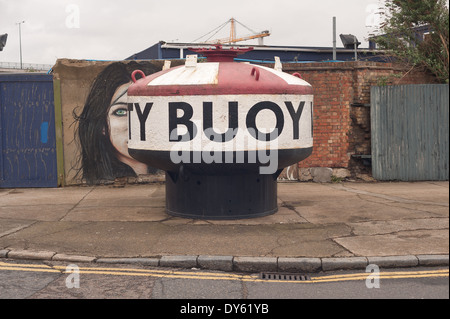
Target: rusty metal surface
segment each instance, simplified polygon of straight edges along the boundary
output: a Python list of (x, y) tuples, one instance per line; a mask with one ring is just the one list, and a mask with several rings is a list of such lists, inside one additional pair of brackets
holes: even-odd
[(211, 63), (198, 63), (195, 68), (191, 68), (182, 66), (158, 72), (136, 81), (128, 91), (128, 96), (167, 96), (200, 95), (253, 94), (313, 94), (313, 90), (310, 84), (303, 80), (295, 76), (268, 68), (260, 66), (230, 62), (221, 62), (219, 67), (215, 62)]

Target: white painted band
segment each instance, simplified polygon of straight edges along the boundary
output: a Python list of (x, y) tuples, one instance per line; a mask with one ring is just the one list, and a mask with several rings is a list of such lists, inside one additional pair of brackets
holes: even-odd
[(312, 85), (302, 79), (287, 73), (274, 69), (259, 65), (254, 66), (263, 69), (272, 73), (284, 80), (287, 84), (291, 85), (310, 86)]
[(194, 67), (189, 67), (183, 66), (172, 70), (156, 78), (148, 83), (148, 86), (179, 85), (200, 85), (217, 84), (218, 82), (219, 63), (199, 63)]
[[(140, 150), (171, 151), (175, 149), (195, 151), (213, 150), (218, 151), (249, 151), (265, 149), (290, 149), (309, 148), (313, 146), (312, 125), (313, 95), (216, 95), (212, 96), (188, 96), (158, 97), (128, 96), (130, 137), (128, 144), (129, 148)], [(192, 116), (184, 118), (195, 128), (196, 133), (194, 138), (188, 141), (171, 141), (169, 129), (169, 109), (174, 107), (179, 103), (187, 103), (192, 111)], [(204, 102), (212, 106), (212, 128), (216, 134), (226, 133), (229, 128), (229, 115), (230, 103), (237, 105), (237, 127), (234, 138), (224, 142), (211, 141), (204, 132)], [(269, 141), (263, 141), (256, 139), (248, 127), (249, 123), (254, 123), (257, 130), (263, 133), (273, 132), (278, 124), (281, 129), (279, 136)], [(188, 132), (187, 126), (176, 122), (185, 116), (183, 109), (175, 109), (176, 115), (171, 121), (176, 124), (177, 131), (175, 135), (182, 135)], [(147, 107), (148, 114), (144, 114)], [(272, 108), (264, 108), (268, 105)], [(140, 129), (143, 123), (144, 128)], [(298, 109), (302, 107), (302, 112)]]

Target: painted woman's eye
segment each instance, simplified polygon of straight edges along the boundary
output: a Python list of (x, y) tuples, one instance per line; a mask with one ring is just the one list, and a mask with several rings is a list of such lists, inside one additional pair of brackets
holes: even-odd
[(121, 108), (116, 110), (112, 113), (115, 115), (120, 117), (128, 115), (127, 114), (127, 109), (123, 108)]

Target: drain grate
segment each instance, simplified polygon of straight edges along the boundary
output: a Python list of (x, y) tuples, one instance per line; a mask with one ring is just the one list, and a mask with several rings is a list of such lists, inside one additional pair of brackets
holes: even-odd
[(292, 281), (307, 281), (311, 279), (308, 275), (292, 273), (272, 273), (264, 272), (259, 274), (259, 279), (268, 280), (273, 280)]

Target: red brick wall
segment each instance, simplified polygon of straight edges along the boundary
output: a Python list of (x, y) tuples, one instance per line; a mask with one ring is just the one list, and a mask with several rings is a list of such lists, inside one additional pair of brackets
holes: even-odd
[(358, 61), (354, 62), (297, 63), (283, 64), (283, 71), (290, 73), (299, 72), (303, 78), (313, 86), (314, 92), (314, 151), (310, 157), (299, 163), (299, 167), (316, 167), (347, 168), (358, 173), (364, 169), (360, 161), (351, 155), (370, 155), (371, 148), (370, 139), (370, 87), (376, 85), (407, 84), (432, 83), (436, 82), (433, 76), (423, 72), (411, 71), (389, 63), (383, 63)]
[(349, 111), (352, 94), (352, 76), (351, 71), (338, 69), (328, 68), (324, 70), (313, 69), (301, 71), (302, 77), (313, 86), (314, 92), (314, 150), (312, 155), (307, 159), (301, 163), (301, 167), (348, 167), (348, 156), (347, 152), (349, 147), (348, 133), (350, 128), (350, 115)]
[(347, 168), (349, 163), (349, 134), (351, 126), (350, 109), (350, 105), (353, 99), (353, 68), (348, 66), (348, 63), (310, 63), (306, 64), (292, 64), (284, 65), (284, 71), (293, 73), (294, 69), (300, 73), (303, 78), (313, 86), (314, 92), (314, 149), (312, 155), (308, 158), (300, 163), (300, 167), (316, 167)]

